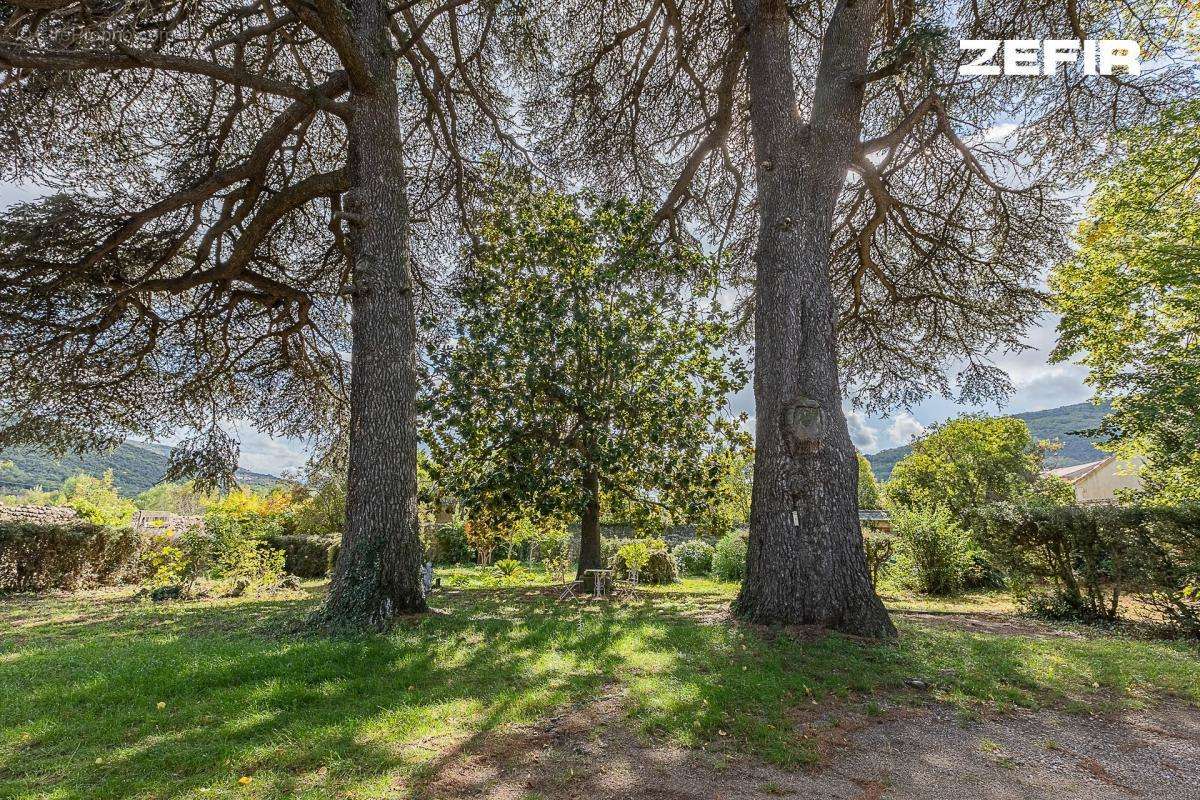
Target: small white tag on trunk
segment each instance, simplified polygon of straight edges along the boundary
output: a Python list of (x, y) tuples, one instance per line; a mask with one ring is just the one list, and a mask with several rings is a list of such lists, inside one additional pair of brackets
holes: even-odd
[(791, 513), (792, 522), (795, 527), (799, 527), (799, 520), (797, 511), (793, 510)]

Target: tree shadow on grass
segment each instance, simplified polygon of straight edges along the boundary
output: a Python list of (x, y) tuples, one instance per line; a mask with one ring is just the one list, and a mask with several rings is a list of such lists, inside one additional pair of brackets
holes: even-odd
[(0, 668), (5, 703), (0, 722), (8, 747), (0, 751), (0, 794), (35, 795), (50, 783), (61, 797), (181, 797), (203, 788), (229, 792), (244, 775), (261, 797), (329, 796), (347, 789), (394, 797), (391, 787), (429, 758), (431, 750), (414, 745), (430, 740), (451, 739), (509, 722), (525, 722), (594, 692), (617, 668), (622, 657), (611, 645), (621, 634), (613, 615), (571, 611), (515, 619), (487, 612), (498, 607), (498, 598), (479, 598), (448, 615), (415, 619), (388, 636), (339, 639), (273, 637), (238, 631), (237, 619), (290, 617), (295, 611), (275, 601), (214, 608), (190, 603), (135, 619), (131, 631), (107, 621), (91, 626), (80, 620), (43, 638), (38, 647), (8, 652)]
[[(898, 646), (874, 646), (835, 635), (800, 639), (782, 631), (713, 621), (695, 609), (718, 610), (727, 599), (648, 593), (630, 602), (555, 602), (543, 592), (520, 589), (471, 589), (436, 597), (441, 613), (407, 619), (387, 636), (335, 639), (287, 634), (288, 625), (311, 610), (312, 599), (170, 604), (152, 608), (84, 598), (61, 606), (63, 622), (51, 614), (31, 621), (20, 638), (0, 641), (0, 797), (137, 798), (223, 797), (405, 797), (426, 777), (501, 728), (529, 724), (564, 707), (591, 701), (607, 687), (621, 690), (629, 723), (652, 740), (731, 747), (787, 767), (807, 763), (808, 746), (793, 723), (793, 712), (826, 697), (885, 691), (977, 702), (1035, 703), (1099, 682), (1107, 689), (1137, 678), (1159, 687), (1189, 687), (1200, 698), (1200, 662), (1188, 661), (1188, 651), (1141, 643), (1134, 649), (1113, 641), (1052, 642), (933, 629), (905, 622)], [(904, 688), (910, 676), (929, 683), (928, 694)]]

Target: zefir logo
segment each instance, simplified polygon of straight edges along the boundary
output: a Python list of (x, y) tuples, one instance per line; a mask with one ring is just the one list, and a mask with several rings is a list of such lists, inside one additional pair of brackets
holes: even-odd
[[(960, 40), (960, 50), (979, 50), (979, 56), (967, 64), (959, 66), (959, 75), (997, 76), (1002, 75), (1025, 76), (1054, 75), (1061, 64), (1065, 67), (1076, 66), (1085, 75), (1111, 75), (1120, 68), (1130, 75), (1140, 75), (1140, 48), (1137, 42), (1130, 40)], [(1001, 63), (995, 63), (1002, 50)]]

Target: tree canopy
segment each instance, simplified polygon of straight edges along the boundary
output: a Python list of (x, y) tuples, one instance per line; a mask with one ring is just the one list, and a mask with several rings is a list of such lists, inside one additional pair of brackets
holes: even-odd
[(932, 428), (913, 445), (913, 453), (897, 464), (886, 486), (888, 499), (897, 506), (915, 508), (945, 508), (957, 518), (973, 526), (978, 520), (977, 513), (984, 505), (1026, 497), (1038, 478), (1041, 466), (1040, 454), (1024, 421), (1010, 417), (991, 418), (979, 415), (966, 415)]
[[(148, 438), (192, 428), (200, 433), (178, 449), (181, 471), (230, 480), (238, 449), (219, 423), (226, 418), (250, 420), (266, 433), (328, 439), (340, 435), (348, 410), (351, 294), (356, 282), (349, 269), (347, 136), (353, 72), (360, 67), (348, 42), (342, 4), (329, 2), (91, 3), (20, 0), (0, 6), (0, 178), (56, 188), (46, 197), (11, 208), (0, 221), (0, 442), (103, 448), (132, 435)], [(503, 37), (486, 35), (521, 22), (484, 4), (418, 10), (410, 4), (379, 4), (387, 7), (385, 37), (403, 65), (390, 76), (403, 100), (397, 113), (411, 213), (421, 218), (414, 263), (418, 286), (432, 283), (439, 237), (455, 236), (464, 188), (479, 154), (513, 154), (498, 76), (510, 59), (502, 53)]]
[(1128, 153), (1120, 163), (1102, 175), (1077, 236), (1080, 248), (1074, 257), (1054, 270), (1050, 283), (1061, 318), (1055, 360), (1076, 359), (1088, 368), (1087, 381), (1101, 397), (1112, 401), (1112, 412), (1101, 428), (1122, 451), (1147, 455), (1144, 483), (1150, 494), (1164, 500), (1200, 499), (1200, 280), (1200, 103), (1188, 103), (1175, 109), (1158, 123), (1139, 130), (1121, 140)]
[(439, 262), (430, 256), (462, 233), (467, 187), (485, 159), (523, 159), (508, 102), (508, 70), (531, 44), (525, 15), (491, 2), (425, 4), (379, 0), (270, 0), (202, 2), (19, 0), (0, 6), (0, 175), (61, 190), (5, 213), (0, 231), (0, 444), (42, 444), (59, 451), (110, 446), (132, 435), (151, 438), (184, 430), (194, 433), (173, 450), (169, 478), (192, 476), (200, 483), (232, 483), (239, 447), (223, 423), (245, 419), (267, 434), (302, 436), (331, 451), (346, 430), (347, 524), (321, 624), (385, 628), (397, 613), (424, 609), (416, 494), (416, 299)]
[[(1072, 219), (1072, 198), (1086, 189), (1088, 170), (1111, 158), (1110, 131), (1131, 129), (1197, 88), (1185, 37), (1191, 12), (1182, 3), (1151, 0), (1123, 3), (1110, 0), (913, 3), (887, 1), (786, 3), (776, 0), (651, 0), (569, 0), (556, 3), (552, 17), (562, 43), (555, 51), (559, 68), (530, 87), (540, 132), (557, 157), (556, 166), (614, 193), (636, 189), (661, 199), (660, 218), (681, 236), (696, 230), (724, 246), (734, 283), (752, 292), (763, 181), (805, 163), (801, 153), (827, 135), (845, 162), (838, 165), (829, 260), (843, 381), (857, 400), (878, 409), (914, 402), (932, 392), (979, 401), (1009, 392), (1007, 376), (990, 364), (991, 353), (1025, 348), (1023, 333), (1044, 307), (1040, 272), (1061, 258)], [(1077, 39), (1128, 38), (1141, 43), (1143, 70), (1139, 76), (1084, 77), (1073, 64), (1054, 79), (960, 76), (957, 69), (971, 56), (957, 47), (960, 39), (1042, 39), (1054, 33)], [(759, 134), (772, 140), (768, 151), (757, 151), (755, 109), (789, 117)]]
[[(933, 391), (976, 402), (1005, 395), (1012, 387), (993, 356), (1024, 347), (1023, 332), (1041, 312), (1040, 272), (1063, 252), (1071, 207), (1068, 195), (1087, 179), (1079, 168), (1109, 158), (1109, 130), (1149, 116), (1196, 84), (1181, 39), (1189, 14), (1176, 3), (1091, 0), (1062, 4), (1028, 0), (919, 4), (878, 0), (789, 3), (782, 0), (652, 0), (571, 0), (553, 3), (557, 37), (550, 71), (528, 83), (532, 122), (567, 177), (609, 192), (634, 190), (659, 200), (657, 219), (681, 239), (697, 233), (718, 244), (735, 282), (744, 287), (755, 340), (755, 470), (747, 576), (735, 605), (740, 615), (763, 622), (817, 624), (871, 636), (895, 634), (869, 583), (855, 506), (857, 467), (841, 406), (844, 391), (864, 405), (880, 408), (915, 402)], [(1138, 38), (1147, 70), (1093, 80), (1076, 72), (1039, 80), (960, 76), (959, 39), (1041, 39), (1050, 31), (1067, 31), (1073, 39)]]
[(879, 509), (883, 507), (883, 499), (879, 485), (875, 478), (870, 461), (860, 453), (857, 455), (858, 465), (858, 508), (863, 509)]
[(709, 455), (737, 439), (736, 422), (722, 417), (727, 395), (745, 382), (745, 367), (727, 351), (727, 317), (706, 295), (712, 265), (699, 251), (647, 236), (654, 209), (622, 201), (596, 202), (547, 190), (505, 184), (481, 216), (478, 248), (458, 279), (456, 296), (462, 307), (449, 340), (434, 352), (430, 387), (431, 443), (439, 484), (466, 505), (496, 513), (523, 508), (540, 515), (578, 514), (583, 517), (585, 542), (579, 569), (599, 566), (598, 522), (601, 491), (695, 514), (720, 482), (722, 469)]

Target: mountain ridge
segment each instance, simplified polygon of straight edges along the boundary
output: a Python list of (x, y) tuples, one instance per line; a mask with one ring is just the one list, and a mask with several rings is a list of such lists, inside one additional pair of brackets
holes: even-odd
[[(1093, 440), (1078, 433), (1098, 428), (1103, 417), (1112, 409), (1108, 404), (1097, 405), (1085, 402), (1036, 411), (994, 416), (1010, 416), (1025, 421), (1035, 441), (1057, 439), (1062, 442), (1062, 449), (1046, 458), (1046, 467), (1051, 468), (1072, 466), (1102, 459), (1108, 454), (1096, 448)], [(873, 454), (864, 454), (870, 463), (877, 480), (884, 481), (888, 479), (895, 464), (913, 451), (909, 444), (878, 451)]]
[[(0, 464), (12, 461), (12, 466), (0, 466), (0, 493), (13, 493), (34, 488), (55, 489), (66, 479), (82, 472), (98, 476), (111, 469), (113, 473), (114, 483), (123, 495), (134, 496), (163, 481), (172, 447), (155, 443), (130, 440), (107, 452), (90, 452), (82, 455), (72, 454), (57, 459), (40, 450), (30, 447), (15, 447), (0, 451)], [(269, 474), (239, 469), (237, 475), (238, 482), (255, 487), (262, 487), (276, 483), (280, 478)]]

